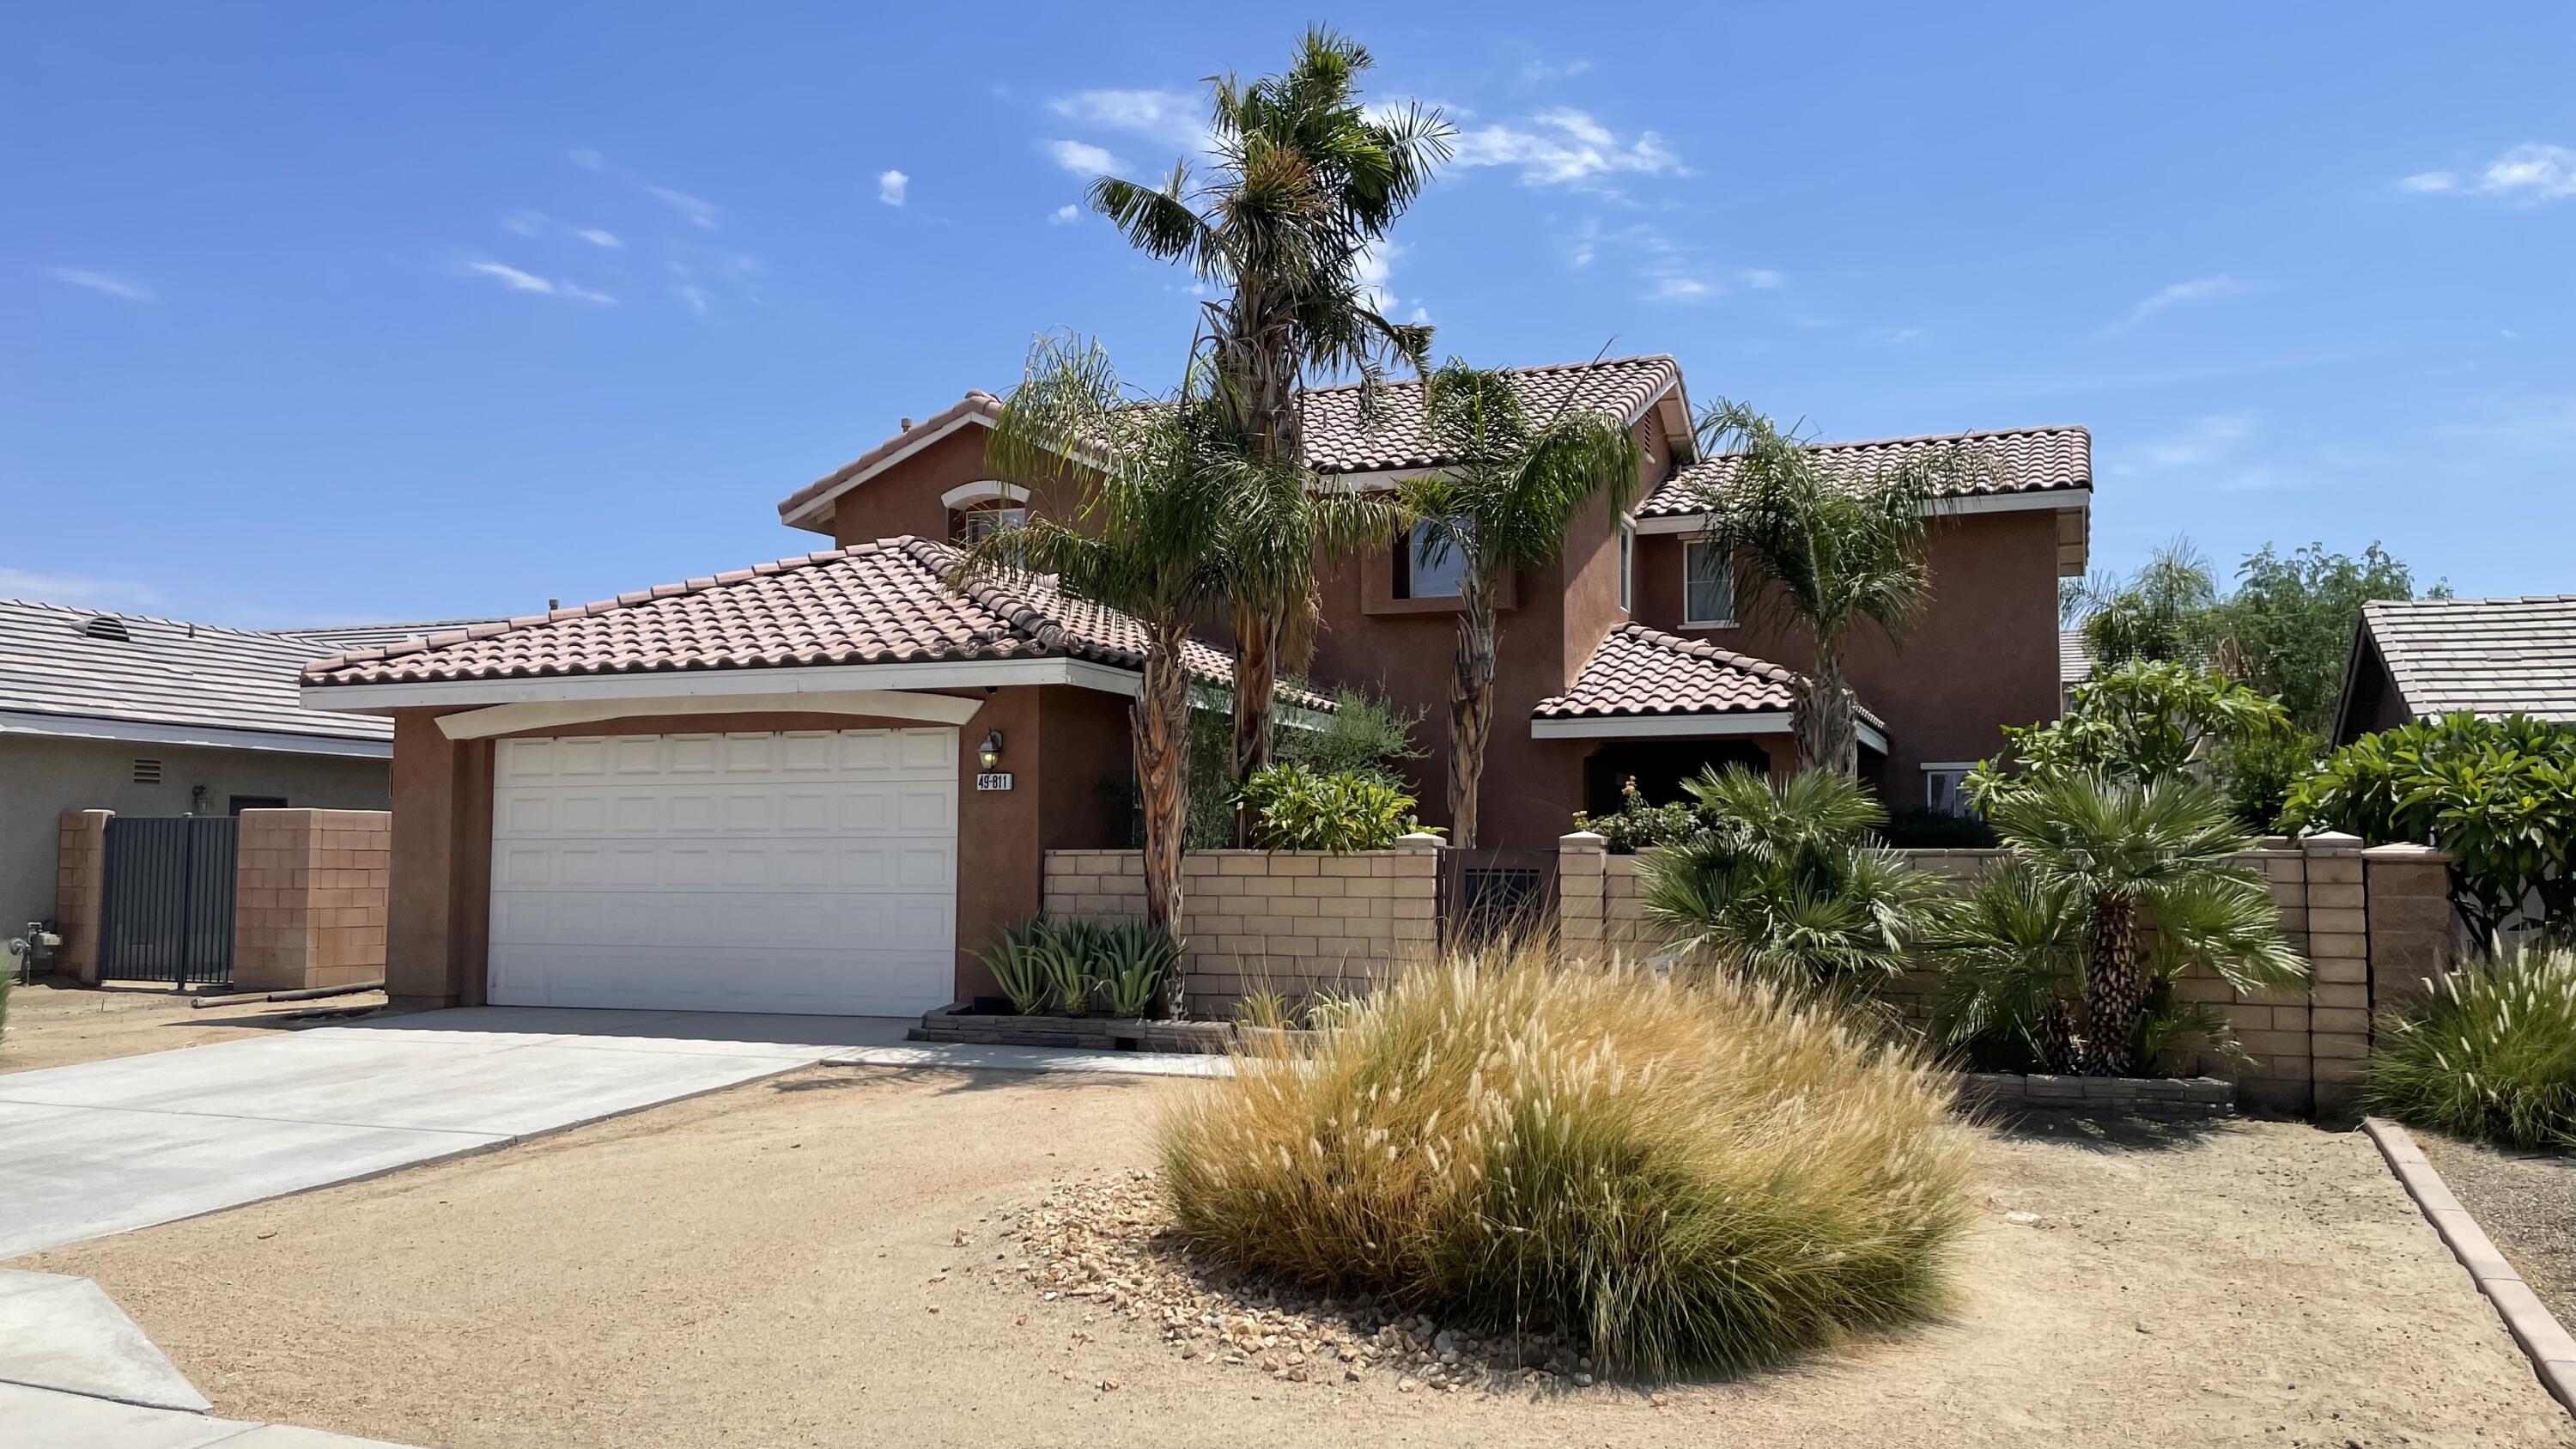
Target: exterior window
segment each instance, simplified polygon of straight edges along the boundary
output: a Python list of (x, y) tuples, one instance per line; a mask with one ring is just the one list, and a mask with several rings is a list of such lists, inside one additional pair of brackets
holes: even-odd
[(1406, 564), (1399, 596), (1412, 599), (1455, 598), (1461, 595), (1466, 564), (1463, 551), (1453, 547), (1434, 549), (1430, 524), (1417, 523), (1399, 562)]
[(1691, 627), (1735, 624), (1734, 583), (1728, 552), (1714, 540), (1685, 540), (1683, 547), (1685, 574), (1684, 624)]
[(1925, 766), (1925, 808), (1932, 813), (1956, 817), (1965, 817), (1973, 813), (1962, 785), (1970, 767), (1962, 765)]
[(1635, 532), (1632, 525), (1623, 525), (1618, 536), (1618, 600), (1622, 612), (1633, 612), (1633, 567)]
[(1027, 511), (1023, 506), (983, 507), (966, 510), (960, 516), (959, 534), (962, 542), (971, 545), (998, 531), (1023, 525), (1027, 518)]

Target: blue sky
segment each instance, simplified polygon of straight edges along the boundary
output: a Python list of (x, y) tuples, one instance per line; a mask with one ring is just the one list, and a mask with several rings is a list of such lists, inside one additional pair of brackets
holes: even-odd
[[(1075, 206), (1089, 167), (1158, 176), (1194, 132), (1199, 76), (1274, 68), (1300, 22), (1270, 7), (727, 7), (96, 4), (16, 11), (0, 71), (0, 592), (250, 625), (522, 612), (804, 551), (821, 541), (776, 524), (776, 500), (971, 387), (1006, 388), (1038, 330), (1097, 333), (1139, 382), (1171, 379), (1196, 299)], [(2120, 567), (2180, 531), (2224, 564), (2267, 540), (2357, 550), (2374, 539), (2465, 593), (2576, 591), (2576, 98), (2576, 10), (2533, 7), (2194, 6), (1950, 8), (1487, 6), (1369, 7), (1342, 18), (1379, 56), (1371, 94), (1448, 106), (1465, 147), (1382, 258), (1388, 297), (1438, 325), (1440, 350), (1492, 366), (1671, 351), (1699, 401), (1735, 395), (1836, 438), (2077, 422), (2095, 434), (2097, 564)]]

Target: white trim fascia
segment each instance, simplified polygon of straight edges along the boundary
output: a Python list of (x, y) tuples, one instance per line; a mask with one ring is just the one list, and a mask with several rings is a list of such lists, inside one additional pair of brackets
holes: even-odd
[(1064, 684), (1133, 696), (1142, 686), (1135, 671), (1087, 660), (1058, 658), (747, 668), (515, 679), (493, 679), (303, 686), (300, 694), (306, 706), (358, 714), (403, 708), (598, 699), (647, 699), (756, 696), (783, 703), (800, 694), (833, 693), (861, 689), (912, 690)]
[[(1927, 510), (1941, 517), (2040, 510), (2080, 511), (2089, 509), (2092, 493), (2090, 487), (2005, 495), (1993, 495), (1940, 499)], [(1662, 515), (1638, 519), (1636, 527), (1640, 534), (1674, 534), (1703, 532), (1708, 526), (1709, 514)]]
[[(536, 701), (504, 704), (438, 717), (440, 733), (453, 740), (480, 739), (531, 729), (631, 717), (697, 715), (778, 708), (776, 695), (736, 695), (637, 700), (596, 700)], [(797, 711), (926, 721), (961, 726), (982, 708), (982, 700), (954, 695), (880, 690), (799, 693), (794, 702)]]
[(1031, 496), (1029, 490), (1020, 486), (994, 480), (978, 480), (951, 489), (941, 495), (942, 505), (952, 510), (968, 504), (990, 500), (998, 500), (1023, 504), (1028, 502)]
[(0, 735), (15, 735), (377, 759), (391, 758), (392, 741), (337, 738), (281, 731), (241, 730), (140, 721), (112, 720), (24, 711), (0, 711)]
[[(1532, 719), (1532, 738), (1692, 738), (1791, 733), (1794, 729), (1794, 717), (1789, 711), (1762, 711), (1708, 715), (1671, 715)], [(1864, 721), (1854, 721), (1858, 740), (1883, 755), (1889, 752), (1885, 733)]]
[(1326, 491), (1348, 493), (1393, 491), (1405, 481), (1442, 474), (1447, 470), (1439, 466), (1342, 473), (1318, 472), (1316, 476), (1328, 485)]
[(1924, 771), (1955, 770), (1966, 771), (1975, 769), (1983, 762), (1977, 761), (1941, 761), (1939, 762), (1921, 762), (1918, 768)]
[(798, 507), (794, 513), (782, 515), (782, 524), (798, 527), (810, 527), (809, 519), (819, 510), (828, 511), (837, 498), (868, 479), (903, 461), (970, 424), (993, 428), (995, 419), (980, 410), (967, 413), (847, 478)]

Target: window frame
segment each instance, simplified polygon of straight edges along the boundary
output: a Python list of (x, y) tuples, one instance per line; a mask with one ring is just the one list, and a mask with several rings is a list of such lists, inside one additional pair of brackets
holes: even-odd
[(1693, 549), (1717, 549), (1722, 546), (1717, 540), (1684, 538), (1681, 549), (1682, 595), (1681, 602), (1682, 628), (1736, 628), (1740, 623), (1734, 595), (1736, 581), (1730, 556), (1718, 582), (1724, 583), (1726, 618), (1703, 618), (1694, 616), (1692, 595), (1695, 584), (1702, 582), (1695, 577), (1691, 562)]
[(1456, 586), (1446, 592), (1425, 594), (1418, 586), (1422, 552), (1421, 548), (1422, 530), (1429, 526), (1424, 522), (1416, 522), (1395, 545), (1394, 598), (1407, 602), (1419, 601), (1441, 603), (1453, 603), (1464, 598), (1467, 567), (1466, 551), (1453, 542), (1441, 567), (1455, 570)]
[[(1919, 767), (1924, 778), (1923, 807), (1927, 812), (1961, 819), (1972, 818), (1974, 814), (1964, 789), (1965, 776), (1978, 766), (1975, 761), (1936, 761), (1921, 763)], [(1952, 780), (1950, 791), (1950, 808), (1945, 809), (1943, 803), (1935, 797), (1935, 786), (1946, 777)]]
[(1622, 613), (1634, 613), (1634, 567), (1636, 530), (1632, 519), (1622, 519), (1617, 538), (1617, 563), (1618, 603)]

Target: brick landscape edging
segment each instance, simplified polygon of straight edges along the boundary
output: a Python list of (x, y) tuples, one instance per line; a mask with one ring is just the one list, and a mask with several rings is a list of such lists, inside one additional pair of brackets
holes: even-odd
[(2537, 1376), (2561, 1405), (2576, 1413), (2576, 1341), (2520, 1277), (2452, 1193), (2404, 1127), (2381, 1117), (2364, 1117), (2363, 1126), (2417, 1206), (2490, 1303), (2531, 1360)]
[(2215, 1120), (2235, 1114), (2236, 1084), (2221, 1078), (2143, 1078), (1997, 1073), (1961, 1073), (1959, 1090), (1962, 1100), (1985, 1110), (2000, 1112), (2085, 1109), (2165, 1120)]

